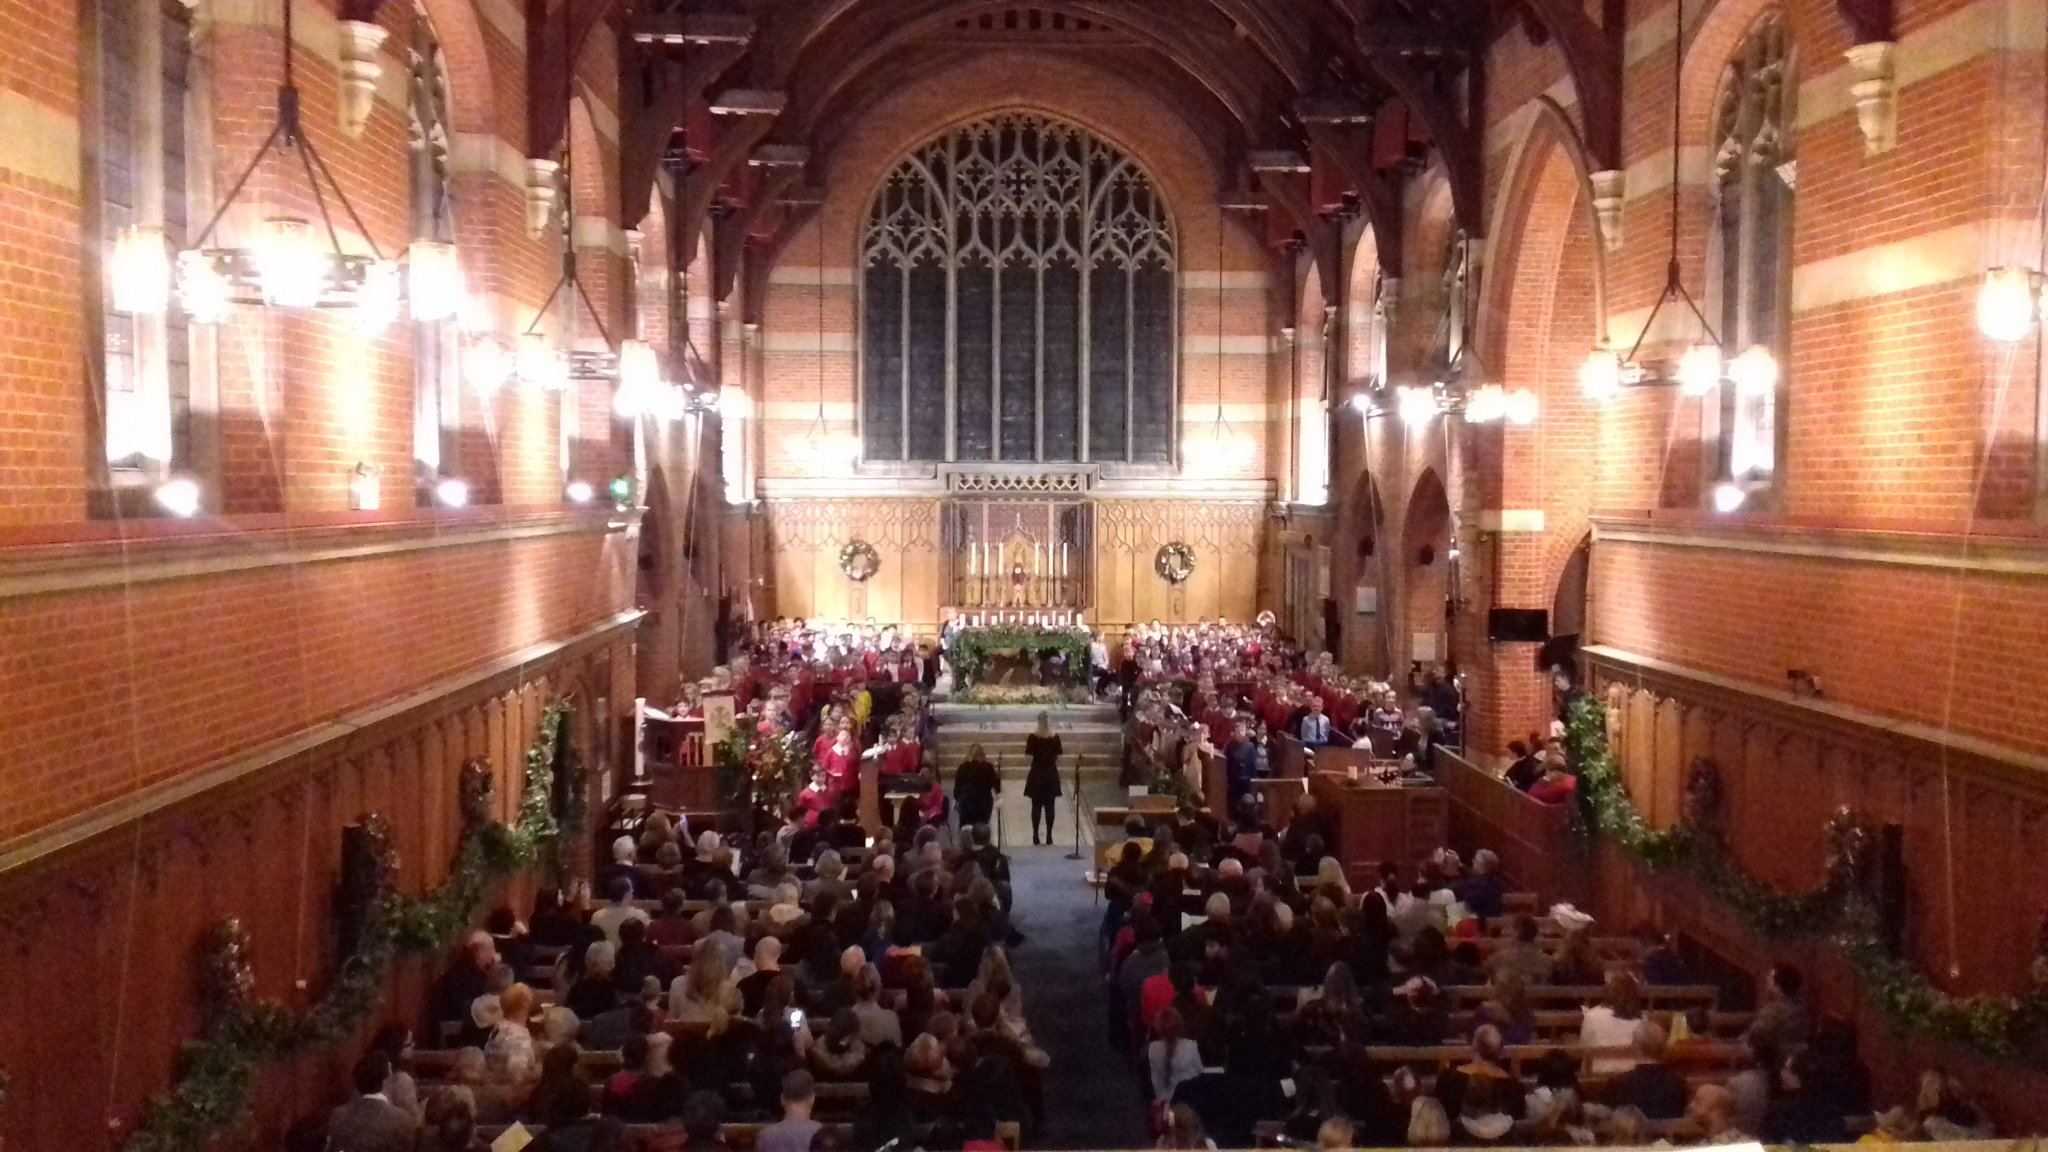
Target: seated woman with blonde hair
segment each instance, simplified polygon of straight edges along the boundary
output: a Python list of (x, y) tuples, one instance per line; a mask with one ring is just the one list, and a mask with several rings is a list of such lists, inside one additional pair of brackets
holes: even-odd
[(741, 994), (730, 978), (724, 955), (716, 949), (698, 949), (686, 973), (672, 984), (669, 1001), (669, 1019), (671, 1023), (708, 1026), (713, 1034), (718, 1034), (743, 1007)]

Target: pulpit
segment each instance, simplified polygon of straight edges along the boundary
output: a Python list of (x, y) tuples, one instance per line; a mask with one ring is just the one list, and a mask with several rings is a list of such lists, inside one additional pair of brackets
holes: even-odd
[(1449, 795), (1442, 787), (1381, 784), (1363, 776), (1354, 779), (1348, 769), (1331, 770), (1320, 765), (1309, 777), (1309, 789), (1334, 826), (1333, 854), (1342, 862), (1347, 877), (1355, 887), (1377, 883), (1377, 866), (1387, 861), (1407, 869), (1447, 844), (1449, 833)]

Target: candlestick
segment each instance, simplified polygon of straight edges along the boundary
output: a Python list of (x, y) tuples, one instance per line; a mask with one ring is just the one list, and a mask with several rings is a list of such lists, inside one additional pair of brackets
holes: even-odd
[(1060, 576), (1064, 578), (1070, 575), (1068, 556), (1068, 543), (1062, 542), (1060, 546)]
[(970, 544), (969, 557), (969, 576), (972, 577), (978, 574), (978, 564), (977, 549), (974, 545)]

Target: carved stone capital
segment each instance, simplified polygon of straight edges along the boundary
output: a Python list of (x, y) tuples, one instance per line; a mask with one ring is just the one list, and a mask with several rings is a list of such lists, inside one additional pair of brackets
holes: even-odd
[(1618, 251), (1623, 241), (1622, 227), (1626, 174), (1622, 169), (1595, 171), (1590, 174), (1593, 207), (1606, 249), (1610, 252)]
[(1875, 156), (1891, 150), (1897, 144), (1897, 87), (1894, 68), (1896, 43), (1889, 41), (1873, 41), (1852, 46), (1845, 51), (1844, 56), (1859, 79), (1852, 82), (1850, 89), (1857, 112), (1857, 121), (1865, 142), (1865, 156)]
[(339, 97), (337, 106), (341, 128), (351, 138), (359, 137), (366, 127), (374, 106), (376, 89), (383, 70), (378, 54), (388, 35), (386, 28), (372, 21), (343, 20), (339, 22)]

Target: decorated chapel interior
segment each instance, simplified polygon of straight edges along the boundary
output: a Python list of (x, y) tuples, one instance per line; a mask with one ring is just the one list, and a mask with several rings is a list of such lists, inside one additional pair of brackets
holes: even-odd
[(0, 924), (0, 1152), (1015, 1152), (1020, 1149), (1801, 1146), (1915, 1142), (2002, 1151), (2048, 1127), (2048, 312), (2048, 0), (22, 0), (0, 11)]

